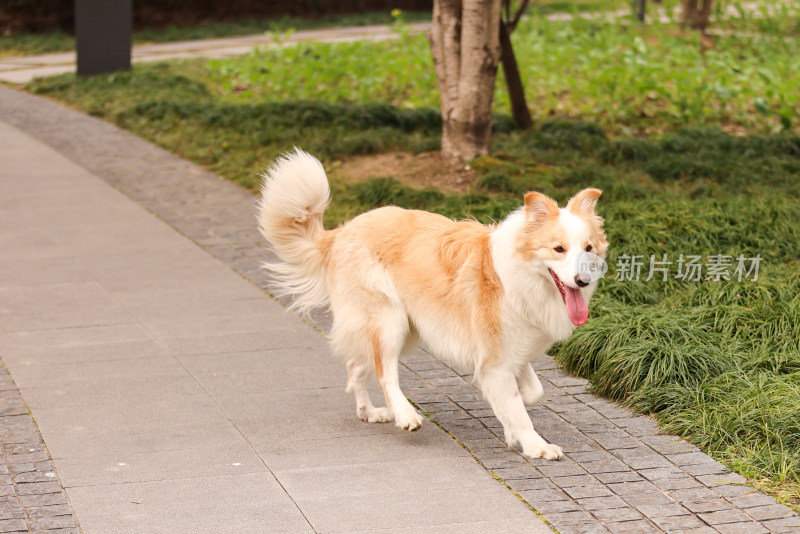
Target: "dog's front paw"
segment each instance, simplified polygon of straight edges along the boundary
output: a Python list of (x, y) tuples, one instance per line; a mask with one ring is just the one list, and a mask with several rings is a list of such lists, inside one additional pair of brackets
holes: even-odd
[(563, 452), (561, 448), (554, 444), (545, 444), (541, 446), (523, 450), (523, 454), (531, 458), (543, 458), (549, 460), (554, 460), (559, 459), (563, 456)]
[(419, 414), (414, 411), (410, 413), (406, 414), (405, 413), (403, 417), (399, 417), (396, 413), (395, 415), (396, 425), (400, 428), (412, 432), (418, 430), (422, 426), (423, 418)]

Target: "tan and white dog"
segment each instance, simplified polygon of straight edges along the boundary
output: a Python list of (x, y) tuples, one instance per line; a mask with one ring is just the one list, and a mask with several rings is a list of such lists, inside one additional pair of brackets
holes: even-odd
[[(348, 373), (347, 391), (354, 393), (358, 417), (367, 422), (395, 422), (398, 427), (412, 431), (419, 428), (423, 420), (399, 388), (398, 368), (400, 356), (416, 347), (420, 338), (435, 355), (472, 373), (501, 423), (509, 446), (520, 445), (525, 456), (558, 459), (563, 454), (559, 446), (548, 443), (535, 431), (525, 406), (538, 402), (544, 391), (529, 361), (545, 352), (554, 342), (567, 339), (575, 328), (588, 320), (588, 303), (597, 283), (580, 270), (579, 256), (588, 250), (604, 258), (607, 247), (602, 220), (594, 211), (601, 191), (587, 188), (574, 196), (563, 210), (546, 195), (533, 191), (524, 196), (525, 204), (496, 226), (486, 226), (474, 221), (456, 221), (427, 212), (385, 206), (360, 215), (336, 229), (324, 231), (322, 218), (331, 194), (325, 171), (318, 160), (299, 149), (278, 159), (264, 176), (259, 213), (260, 229), (284, 263), (268, 264), (280, 290), (296, 295), (295, 307), (303, 311), (329, 305), (333, 315), (332, 351), (346, 361)], [(386, 397), (386, 408), (373, 406), (367, 390), (367, 381), (374, 371)]]

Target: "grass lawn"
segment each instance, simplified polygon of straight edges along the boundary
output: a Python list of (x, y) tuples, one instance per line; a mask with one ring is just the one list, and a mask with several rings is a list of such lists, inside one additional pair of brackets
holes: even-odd
[[(441, 125), (430, 58), (423, 36), (382, 43), (305, 44), (278, 50), (261, 50), (243, 58), (138, 66), (134, 71), (82, 80), (66, 75), (33, 82), (26, 88), (114, 122), (255, 191), (258, 172), (278, 154), (296, 144), (320, 156), (333, 171), (333, 201), (325, 223), (331, 227), (361, 211), (389, 203), (489, 222), (501, 218), (521, 203), (522, 193), (535, 188), (562, 202), (587, 185), (605, 190), (597, 209), (607, 222), (610, 270), (592, 301), (590, 321), (553, 352), (571, 372), (590, 378), (595, 391), (652, 414), (670, 430), (687, 438), (776, 496), (800, 510), (800, 224), (799, 46), (781, 32), (716, 37), (712, 46), (669, 25), (646, 27), (583, 21), (550, 23), (533, 16), (513, 35), (536, 125), (531, 131), (518, 131), (508, 117), (502, 85), (498, 87), (493, 155), (471, 162), (478, 178), (466, 193), (409, 187), (394, 178), (391, 169), (355, 184), (336, 176), (341, 161), (359, 155), (397, 151), (420, 152), (436, 149)], [(639, 281), (628, 268), (636, 256), (642, 265)], [(719, 26), (740, 28), (750, 22), (736, 17)], [(690, 262), (702, 269), (697, 280), (685, 275)], [(752, 270), (758, 257), (758, 278)]]

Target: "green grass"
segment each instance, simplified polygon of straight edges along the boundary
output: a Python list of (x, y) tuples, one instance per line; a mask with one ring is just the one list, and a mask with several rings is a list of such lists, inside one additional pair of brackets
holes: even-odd
[[(798, 130), (797, 44), (774, 34), (756, 38), (719, 38), (715, 49), (702, 54), (695, 36), (683, 36), (667, 25), (647, 29), (581, 22), (547, 25), (534, 17), (516, 36), (537, 124), (530, 132), (514, 129), (499, 91), (492, 156), (471, 162), (479, 178), (468, 194), (407, 187), (388, 174), (354, 184), (333, 179), (333, 200), (325, 222), (332, 227), (362, 211), (385, 204), (427, 209), (453, 217), (471, 216), (485, 222), (497, 221), (520, 204), (523, 192), (537, 189), (563, 202), (581, 188), (591, 185), (605, 190), (599, 204), (611, 245), (608, 260), (611, 268), (592, 301), (591, 320), (552, 352), (572, 372), (591, 379), (594, 391), (656, 416), (668, 429), (688, 438), (773, 494), (800, 509), (800, 199), (800, 138)], [(35, 81), (27, 89), (55, 98), (128, 129), (255, 191), (258, 173), (278, 154), (298, 144), (336, 167), (337, 160), (353, 155), (399, 150), (418, 152), (437, 148), (441, 128), (430, 65), (424, 67), (424, 39), (407, 37), (394, 43), (295, 46), (279, 51), (264, 50), (242, 59), (139, 66), (131, 72), (80, 80), (70, 75)], [(762, 258), (758, 280), (693, 282), (676, 279), (675, 263), (667, 280), (614, 280), (622, 254), (663, 257), (726, 255)]]
[[(536, 118), (542, 119), (552, 115), (590, 118), (615, 135), (651, 134), (683, 125), (715, 124), (735, 133), (748, 131), (773, 132), (798, 126), (800, 91), (800, 48), (797, 40), (786, 41), (781, 35), (718, 37), (714, 49), (704, 50), (697, 33), (682, 34), (672, 25), (639, 26), (578, 19), (569, 23), (552, 23), (540, 17), (530, 16), (512, 36), (528, 98)], [(281, 49), (263, 48), (246, 57), (208, 62), (215, 93), (238, 102), (269, 100), (310, 99), (331, 102), (384, 102), (400, 107), (438, 107), (438, 95), (427, 42), (422, 35), (382, 43), (304, 44)], [(496, 111), (508, 114), (510, 106), (501, 78), (495, 93)]]

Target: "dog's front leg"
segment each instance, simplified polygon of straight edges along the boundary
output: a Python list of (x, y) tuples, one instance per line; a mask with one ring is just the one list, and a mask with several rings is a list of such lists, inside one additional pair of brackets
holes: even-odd
[(534, 429), (531, 419), (527, 412), (513, 371), (502, 365), (484, 366), (479, 380), (483, 394), (492, 407), (495, 414), (503, 426), (507, 444), (512, 447), (517, 444), (521, 446), (523, 454), (532, 458), (558, 459), (564, 455), (561, 448), (556, 445), (547, 443)]

